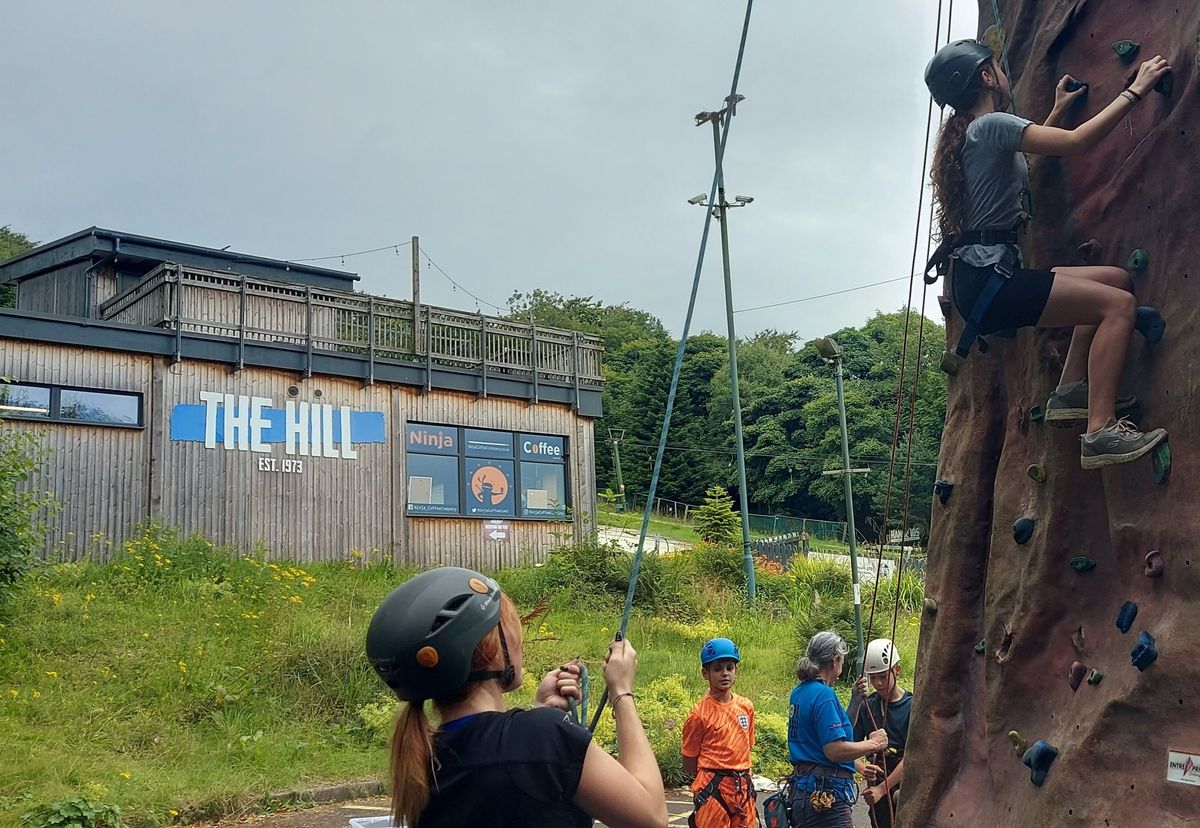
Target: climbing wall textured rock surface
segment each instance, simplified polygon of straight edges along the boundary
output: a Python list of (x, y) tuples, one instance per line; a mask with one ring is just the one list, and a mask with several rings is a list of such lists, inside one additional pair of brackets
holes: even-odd
[[(1124, 87), (1141, 61), (1162, 52), (1174, 66), (1172, 95), (1151, 94), (1094, 151), (1072, 159), (1030, 159), (1035, 218), (1024, 250), (1035, 268), (1095, 262), (1125, 266), (1135, 248), (1148, 252), (1148, 267), (1135, 277), (1138, 303), (1158, 306), (1168, 320), (1165, 338), (1153, 349), (1134, 335), (1122, 389), (1141, 398), (1141, 426), (1168, 428), (1174, 465), (1166, 485), (1157, 484), (1151, 458), (1097, 472), (1080, 470), (1078, 429), (1059, 429), (1027, 417), (1031, 406), (1044, 406), (1061, 368), (1070, 331), (1023, 331), (1013, 340), (992, 337), (990, 353), (974, 354), (951, 379), (939, 477), (955, 484), (947, 503), (934, 500), (927, 591), (939, 608), (923, 617), (918, 679), (900, 819), (904, 826), (1170, 826), (1200, 823), (1200, 787), (1168, 781), (1168, 749), (1200, 755), (1200, 414), (1200, 325), (1200, 93), (1196, 79), (1200, 4), (1176, 0), (1000, 0), (1018, 114), (1041, 121), (1052, 107), (1054, 83), (1066, 72), (1090, 84), (1088, 96), (1065, 125), (1074, 125), (1109, 103)], [(1058, 750), (1039, 787), (1013, 745), (1042, 740)], [(1139, 672), (1130, 658), (1143, 630), (1155, 640), (1158, 658)], [(1032, 538), (1020, 545), (1013, 540), (1014, 520), (1028, 516), (1036, 520)], [(1137, 59), (1126, 65), (1112, 47), (1123, 39), (1142, 44)], [(1115, 625), (1126, 601), (1138, 606), (1128, 634)], [(993, 22), (992, 2), (980, 2), (981, 31)], [(948, 321), (948, 343), (956, 343), (962, 324), (955, 314)], [(1089, 675), (1074, 691), (1069, 682), (1077, 662)], [(1045, 468), (1044, 483), (1026, 472), (1033, 463)], [(1094, 560), (1094, 568), (1069, 563), (1079, 555)]]

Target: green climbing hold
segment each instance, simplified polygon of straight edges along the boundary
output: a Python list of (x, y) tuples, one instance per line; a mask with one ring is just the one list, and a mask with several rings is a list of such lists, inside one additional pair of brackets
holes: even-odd
[(1027, 473), (1030, 478), (1039, 483), (1047, 481), (1047, 473), (1043, 465), (1037, 464), (1031, 464), (1027, 469)]
[(975, 646), (975, 651), (977, 654), (981, 654), (985, 652), (986, 648), (986, 643), (985, 639), (981, 639)]
[(1121, 40), (1112, 44), (1112, 49), (1124, 63), (1128, 64), (1134, 61), (1140, 49), (1140, 43), (1129, 40)]
[(1097, 669), (1092, 669), (1087, 679), (1087, 683), (1090, 685), (1098, 685), (1102, 680), (1104, 676), (1102, 672)]
[(1127, 264), (1127, 270), (1137, 273), (1141, 273), (1145, 271), (1149, 262), (1149, 257), (1147, 251), (1141, 248), (1133, 250), (1130, 255)]
[(1173, 73), (1168, 73), (1160, 78), (1153, 88), (1157, 92), (1166, 97), (1171, 97), (1173, 93)]
[(1029, 409), (1028, 418), (1030, 422), (1040, 422), (1044, 420), (1044, 412), (1040, 406), (1034, 406)]
[(1171, 453), (1168, 442), (1163, 441), (1154, 448), (1152, 457), (1155, 480), (1160, 485), (1166, 485), (1169, 479), (1171, 467)]
[(1073, 557), (1069, 560), (1069, 565), (1078, 572), (1085, 572), (1090, 571), (1096, 567), (1096, 561), (1088, 556), (1082, 555)]
[(1002, 60), (1006, 35), (1005, 30), (1000, 26), (993, 24), (987, 28), (980, 39), (980, 42), (990, 50), (997, 61)]
[(1008, 737), (1015, 751), (1018, 756), (1023, 756), (1028, 748), (1028, 742), (1018, 731), (1014, 730), (1008, 732)]

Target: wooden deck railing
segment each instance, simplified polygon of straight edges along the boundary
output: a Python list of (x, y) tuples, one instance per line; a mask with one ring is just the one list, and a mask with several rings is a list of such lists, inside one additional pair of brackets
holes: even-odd
[(357, 354), (369, 359), (372, 380), (374, 360), (414, 361), (466, 369), (482, 374), (485, 386), (488, 374), (524, 377), (537, 382), (598, 385), (602, 380), (602, 338), (593, 335), (531, 325), (510, 320), (423, 305), (415, 316), (412, 302), (355, 293), (274, 282), (235, 274), (203, 270), (167, 263), (150, 272), (138, 284), (100, 305), (102, 319), (121, 323), (232, 338), (244, 342), (275, 342), (304, 347), (309, 355), (315, 351)]

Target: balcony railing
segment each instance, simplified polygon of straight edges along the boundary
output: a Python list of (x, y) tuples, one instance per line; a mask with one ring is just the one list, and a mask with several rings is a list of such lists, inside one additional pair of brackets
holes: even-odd
[(325, 352), (360, 355), (369, 361), (372, 380), (375, 360), (414, 362), (465, 369), (482, 375), (484, 392), (488, 374), (515, 376), (538, 382), (598, 386), (602, 380), (602, 339), (594, 335), (537, 326), (500, 318), (423, 305), (414, 316), (414, 303), (356, 293), (274, 282), (230, 273), (215, 272), (167, 263), (152, 271), (136, 285), (100, 305), (101, 318), (119, 323), (237, 339), (243, 346), (247, 342), (281, 343), (304, 348), (306, 353)]

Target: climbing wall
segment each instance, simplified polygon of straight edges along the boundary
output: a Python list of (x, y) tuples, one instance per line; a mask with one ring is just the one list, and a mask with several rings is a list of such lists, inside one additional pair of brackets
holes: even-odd
[[(1200, 764), (1200, 413), (1192, 408), (1200, 399), (1200, 160), (1200, 95), (1196, 78), (1200, 4), (1178, 0), (1000, 0), (1018, 113), (1039, 121), (1050, 110), (1055, 82), (1065, 72), (1089, 83), (1088, 99), (1074, 111), (1070, 126), (1098, 111), (1119, 93), (1142, 60), (1162, 52), (1175, 67), (1170, 95), (1152, 94), (1090, 155), (1069, 159), (1030, 159), (1035, 218), (1025, 255), (1034, 266), (1104, 263), (1125, 266), (1135, 249), (1146, 251), (1135, 279), (1138, 303), (1160, 307), (1168, 323), (1162, 342), (1152, 347), (1134, 335), (1122, 389), (1141, 398), (1140, 424), (1169, 429), (1173, 464), (1167, 480), (1150, 457), (1099, 472), (1080, 470), (1078, 430), (1049, 427), (1038, 416), (1059, 375), (1070, 331), (1021, 331), (1015, 339), (992, 339), (989, 354), (974, 354), (948, 382), (948, 409), (938, 477), (954, 485), (944, 503), (935, 498), (917, 687), (899, 821), (906, 826), (1133, 826), (1137, 828), (1200, 824), (1200, 768), (1189, 769), (1186, 754)], [(1140, 53), (1127, 64), (1113, 44), (1126, 40), (1140, 43)], [(981, 34), (993, 21), (992, 2), (980, 2)], [(947, 342), (957, 342), (962, 322), (954, 314), (948, 319)], [(1043, 771), (1035, 775), (1010, 740), (1010, 730), (1030, 761)], [(1177, 751), (1178, 767), (1169, 768), (1169, 751)]]

